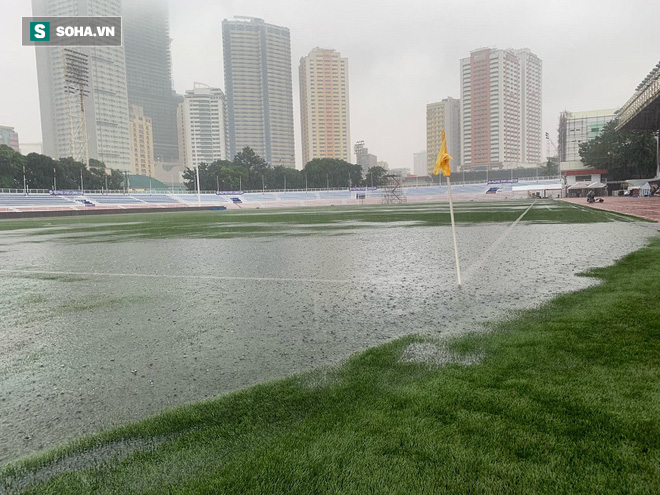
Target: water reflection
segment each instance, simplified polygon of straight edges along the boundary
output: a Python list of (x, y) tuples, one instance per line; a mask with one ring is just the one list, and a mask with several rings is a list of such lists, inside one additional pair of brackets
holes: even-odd
[(4, 441), (0, 446), (0, 463), (76, 437), (156, 413), (166, 407), (204, 398), (323, 365), (337, 363), (354, 352), (409, 333), (449, 334), (478, 329), (485, 319), (505, 316), (510, 310), (535, 305), (560, 292), (584, 287), (592, 281), (572, 276), (592, 266), (604, 265), (641, 246), (654, 231), (635, 223), (566, 225), (520, 225), (509, 231), (504, 223), (460, 227), (459, 244), (465, 277), (463, 290), (455, 290), (451, 236), (447, 227), (352, 228), (347, 235), (219, 239), (175, 239), (86, 244), (48, 240), (36, 244), (16, 234), (0, 254), (0, 290), (0, 427)]

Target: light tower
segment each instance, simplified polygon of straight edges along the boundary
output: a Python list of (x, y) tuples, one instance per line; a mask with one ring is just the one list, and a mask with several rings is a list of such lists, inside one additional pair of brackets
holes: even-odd
[(70, 133), (70, 149), (72, 158), (87, 165), (89, 161), (88, 142), (85, 108), (85, 99), (89, 94), (89, 79), (88, 56), (83, 53), (66, 48), (63, 52), (64, 61), (65, 81), (64, 91), (74, 96), (67, 97), (68, 114)]

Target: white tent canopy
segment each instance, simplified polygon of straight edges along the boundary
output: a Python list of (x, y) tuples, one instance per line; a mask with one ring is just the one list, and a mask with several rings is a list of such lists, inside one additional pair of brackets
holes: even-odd
[(594, 182), (584, 181), (582, 182), (577, 182), (569, 187), (568, 186), (568, 190), (574, 190), (595, 189), (601, 189), (606, 187), (606, 184), (599, 182)]
[(639, 189), (640, 194), (649, 194), (651, 189), (648, 180), (627, 180), (628, 186), (627, 190), (630, 191), (635, 189)]
[(557, 190), (561, 190), (562, 187), (560, 183), (554, 184), (535, 184), (515, 186), (511, 187), (513, 192), (528, 191), (540, 191)]

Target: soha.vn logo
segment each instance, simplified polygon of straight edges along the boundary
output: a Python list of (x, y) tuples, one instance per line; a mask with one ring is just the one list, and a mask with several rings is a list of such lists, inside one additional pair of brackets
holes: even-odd
[[(55, 33), (55, 37), (115, 37), (115, 26), (70, 26), (56, 26)], [(30, 41), (50, 41), (50, 22), (30, 22)]]
[(50, 41), (50, 22), (30, 22), (30, 41)]

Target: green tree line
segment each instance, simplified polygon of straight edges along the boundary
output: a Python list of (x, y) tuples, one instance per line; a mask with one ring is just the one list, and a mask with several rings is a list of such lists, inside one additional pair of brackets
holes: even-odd
[(106, 180), (108, 189), (119, 189), (123, 187), (124, 176), (119, 170), (111, 170), (108, 175), (104, 163), (91, 158), (89, 167), (82, 163), (69, 158), (54, 159), (41, 154), (31, 153), (26, 156), (19, 153), (5, 145), (0, 145), (0, 188), (9, 189), (23, 189), (25, 183), (28, 189), (53, 189), (54, 185), (59, 189), (81, 189), (81, 171), (84, 189), (100, 190), (106, 188)]
[(608, 181), (616, 181), (631, 179), (642, 179), (654, 177), (656, 173), (656, 143), (655, 138), (651, 132), (630, 131), (616, 131), (617, 122), (613, 120), (605, 125), (600, 135), (590, 141), (579, 144), (579, 152), (583, 162), (589, 167), (608, 170)]
[[(281, 166), (272, 167), (249, 147), (246, 147), (235, 156), (233, 161), (219, 160), (209, 164), (203, 163), (199, 165), (199, 174), (200, 190), (240, 190), (327, 188), (340, 188), (352, 186), (378, 186), (384, 184), (387, 171), (381, 167), (371, 167), (363, 177), (361, 166), (337, 159), (318, 158), (308, 162), (302, 170)], [(183, 174), (184, 182), (187, 189), (196, 191), (196, 169), (186, 168)]]

